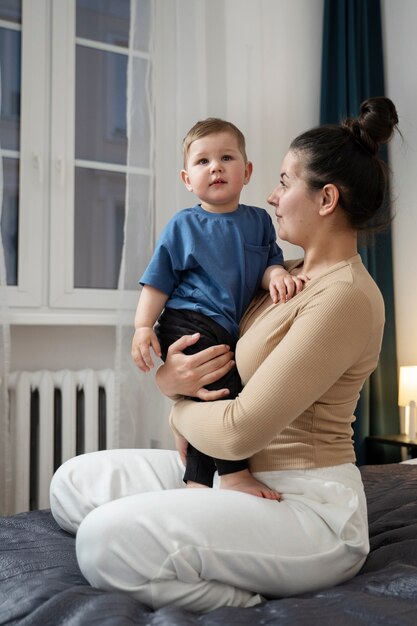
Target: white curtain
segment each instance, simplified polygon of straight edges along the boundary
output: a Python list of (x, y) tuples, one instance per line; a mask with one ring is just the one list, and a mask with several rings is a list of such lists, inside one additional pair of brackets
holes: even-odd
[[(7, 301), (7, 280), (4, 250), (0, 230), (0, 515), (7, 515), (11, 513), (12, 501), (12, 479), (10, 433), (9, 415), (8, 378), (10, 367), (10, 331)], [(3, 173), (1, 147), (0, 148), (0, 227), (2, 222), (3, 196)], [(0, 69), (0, 111), (1, 107), (1, 67)]]
[[(256, 0), (156, 0), (155, 91), (155, 152), (156, 156), (155, 215), (156, 235), (177, 210), (191, 205), (193, 198), (180, 181), (179, 172), (182, 166), (181, 141), (187, 131), (198, 120), (210, 116), (221, 117), (237, 124), (246, 137), (248, 155), (254, 164), (254, 172), (242, 195), (242, 202), (268, 208), (266, 197), (277, 183), (280, 163), (291, 141), (299, 132), (318, 123), (321, 61), (322, 0)], [(286, 258), (300, 257), (300, 250), (284, 242), (283, 247)], [(293, 38), (294, 27), (301, 36)]]
[[(299, 132), (318, 123), (319, 103), (322, 0), (300, 0), (296, 3), (280, 0), (148, 0), (152, 10), (152, 35), (149, 47), (153, 63), (147, 66), (147, 88), (143, 90), (137, 51), (143, 49), (143, 9), (146, 0), (131, 0), (132, 12), (128, 77), (128, 139), (129, 143), (124, 252), (120, 280), (120, 320), (117, 330), (117, 352), (116, 357), (118, 416), (115, 433), (120, 446), (172, 446), (172, 438), (168, 425), (169, 403), (161, 397), (150, 373), (144, 374), (137, 371), (130, 358), (134, 311), (127, 325), (121, 321), (127, 287), (135, 286), (150, 257), (157, 237), (168, 220), (177, 210), (194, 204), (196, 200), (180, 181), (179, 172), (182, 167), (181, 141), (188, 130), (197, 120), (210, 116), (222, 117), (236, 123), (246, 135), (249, 158), (254, 161), (254, 174), (242, 197), (242, 202), (267, 207), (265, 198), (278, 181), (279, 166), (291, 140)], [(143, 165), (143, 154), (155, 177), (145, 181), (134, 168)], [(300, 257), (299, 249), (283, 242), (285, 258)], [(301, 37), (292, 36), (294, 24)], [(144, 128), (151, 129), (148, 138)]]
[(154, 381), (154, 372), (145, 374), (137, 369), (130, 356), (133, 331), (134, 311), (126, 318), (126, 313), (133, 288), (139, 293), (138, 281), (150, 258), (154, 245), (155, 217), (154, 192), (154, 116), (153, 83), (154, 17), (154, 5), (152, 1), (131, 0), (131, 19), (129, 43), (127, 98), (128, 171), (126, 189), (124, 241), (119, 282), (119, 312), (116, 333), (116, 348), (115, 361), (116, 383), (115, 389), (116, 409), (114, 444), (118, 447), (157, 447), (172, 445), (172, 438), (168, 436), (167, 419), (170, 404), (159, 392)]
[[(134, 310), (127, 322), (125, 312), (130, 291), (135, 288), (139, 296), (138, 281), (150, 258), (159, 232), (174, 212), (195, 202), (180, 182), (182, 137), (198, 118), (207, 117), (206, 39), (207, 0), (197, 3), (193, 0), (131, 0), (131, 25), (129, 46), (127, 102), (128, 165), (123, 255), (119, 279), (119, 320), (116, 331), (116, 413), (114, 443), (120, 447), (173, 447), (173, 439), (167, 422), (171, 402), (161, 395), (154, 382), (154, 371), (145, 374), (138, 371), (130, 356), (133, 327)], [(221, 89), (216, 98), (224, 103), (225, 91)], [(150, 63), (143, 59), (143, 51), (150, 53)], [(216, 0), (217, 9), (223, 3)], [(150, 28), (144, 29), (147, 19)]]
[[(115, 444), (121, 447), (173, 447), (173, 438), (167, 421), (171, 402), (161, 395), (154, 382), (154, 371), (145, 374), (138, 371), (130, 357), (134, 311), (126, 324), (124, 315), (129, 289), (136, 288), (139, 296), (138, 281), (152, 254), (156, 239), (161, 229), (174, 212), (194, 201), (180, 182), (182, 137), (198, 118), (207, 117), (206, 36), (207, 1), (181, 0), (131, 0), (131, 23), (128, 68), (127, 122), (128, 126), (128, 166), (123, 256), (119, 280), (119, 321), (116, 332), (116, 417), (114, 438)], [(140, 54), (145, 50), (149, 53), (151, 61), (146, 63)], [(141, 173), (140, 167), (150, 170), (151, 176)], [(224, 102), (224, 90), (220, 90), (218, 98)], [(224, 3), (214, 0), (218, 9)], [(144, 34), (147, 29), (150, 39)], [(145, 28), (148, 19), (149, 29)]]

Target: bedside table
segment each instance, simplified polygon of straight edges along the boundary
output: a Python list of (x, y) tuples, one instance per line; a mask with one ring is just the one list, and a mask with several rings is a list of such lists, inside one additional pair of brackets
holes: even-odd
[(411, 438), (404, 434), (395, 434), (391, 435), (375, 435), (366, 437), (366, 441), (367, 445), (375, 443), (378, 443), (400, 447), (406, 449), (411, 458), (417, 457), (417, 438)]

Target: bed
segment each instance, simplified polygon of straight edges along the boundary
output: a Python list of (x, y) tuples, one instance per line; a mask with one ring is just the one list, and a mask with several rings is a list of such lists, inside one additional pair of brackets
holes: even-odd
[(245, 609), (226, 607), (201, 616), (171, 606), (154, 612), (139, 602), (121, 593), (97, 590), (89, 586), (81, 574), (76, 562), (73, 537), (59, 529), (48, 510), (33, 511), (12, 516), (0, 518), (0, 624), (28, 626), (88, 625), (205, 626), (249, 626), (265, 624), (338, 626), (367, 624), (400, 625), (417, 624), (417, 464), (394, 464), (362, 466), (361, 470), (367, 496), (370, 533), (371, 551), (362, 569), (356, 577), (346, 583), (316, 593), (267, 601), (257, 607)]

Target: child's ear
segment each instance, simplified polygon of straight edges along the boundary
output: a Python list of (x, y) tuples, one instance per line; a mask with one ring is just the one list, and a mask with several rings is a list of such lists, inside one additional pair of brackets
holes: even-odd
[(250, 180), (252, 173), (253, 169), (253, 165), (252, 162), (248, 161), (247, 161), (245, 165), (245, 174), (244, 185), (248, 184)]
[(325, 184), (321, 191), (321, 198), (320, 215), (324, 216), (333, 213), (338, 204), (339, 200), (339, 191), (336, 185), (332, 184)]
[(183, 169), (180, 173), (181, 179), (185, 185), (188, 191), (192, 192), (194, 190), (193, 189), (190, 183), (189, 177), (187, 171)]

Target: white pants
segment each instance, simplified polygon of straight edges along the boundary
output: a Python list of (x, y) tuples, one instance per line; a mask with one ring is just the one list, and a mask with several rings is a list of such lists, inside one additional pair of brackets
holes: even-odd
[(70, 459), (58, 469), (51, 483), (51, 505), (53, 516), (62, 528), (77, 535), (76, 548), (81, 571), (94, 588), (123, 590), (154, 609), (169, 605), (175, 605), (194, 611), (206, 612), (222, 606), (251, 606), (262, 600), (257, 594), (270, 598), (283, 597), (330, 587), (354, 576), (359, 570), (369, 550), (366, 504), (359, 470), (352, 464), (322, 469), (263, 472), (254, 476), (284, 494), (281, 503), (239, 492), (219, 489), (185, 489), (182, 479), (184, 469), (177, 452), (160, 450), (114, 450), (87, 454)]

